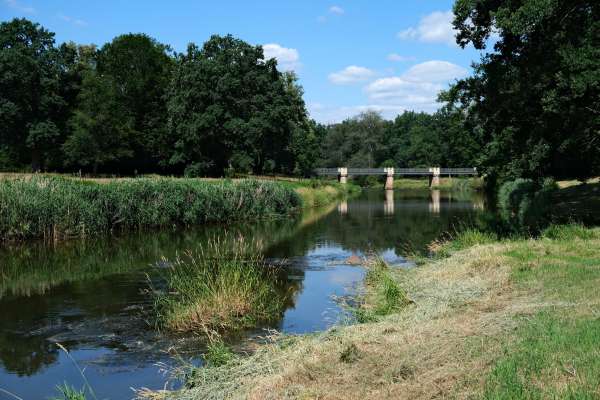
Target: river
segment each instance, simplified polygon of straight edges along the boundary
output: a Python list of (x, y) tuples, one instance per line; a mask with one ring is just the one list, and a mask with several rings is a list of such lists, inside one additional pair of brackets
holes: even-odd
[[(365, 269), (347, 261), (378, 253), (392, 265), (401, 268), (414, 267), (406, 255), (425, 253), (429, 243), (445, 232), (476, 218), (485, 208), (483, 198), (477, 194), (453, 193), (435, 190), (416, 191), (408, 190), (386, 191), (380, 190), (365, 190), (360, 196), (323, 209), (306, 211), (303, 215), (289, 219), (225, 226), (208, 226), (184, 230), (137, 233), (54, 244), (30, 243), (0, 248), (0, 388), (26, 399), (43, 399), (57, 394), (56, 385), (66, 382), (78, 388), (83, 385), (81, 369), (99, 399), (131, 399), (134, 394), (131, 388), (147, 387), (153, 389), (176, 386), (178, 382), (169, 382), (164, 368), (175, 364), (174, 355), (199, 363), (202, 345), (197, 338), (158, 333), (147, 319), (147, 311), (151, 306), (147, 290), (157, 270), (164, 267), (162, 259), (202, 245), (212, 238), (230, 234), (262, 242), (266, 258), (285, 265), (290, 298), (281, 319), (270, 326), (258, 327), (236, 343), (240, 346), (272, 329), (291, 334), (297, 334), (324, 330), (335, 324), (352, 323), (352, 316), (341, 304), (360, 290)], [(58, 347), (57, 342), (69, 350), (68, 355)], [(0, 399), (12, 398), (0, 391)]]

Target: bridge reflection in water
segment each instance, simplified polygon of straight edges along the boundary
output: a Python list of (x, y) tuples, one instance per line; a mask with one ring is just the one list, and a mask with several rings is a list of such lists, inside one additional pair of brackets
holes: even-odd
[[(483, 210), (485, 206), (483, 197), (478, 196), (470, 197), (468, 201), (464, 201), (464, 194), (458, 193), (446, 192), (436, 189), (430, 190), (429, 202), (425, 203), (421, 201), (414, 201), (402, 191), (385, 190), (385, 196), (383, 199), (383, 214), (387, 216), (393, 215), (397, 212), (412, 210), (420, 210), (425, 211), (424, 206), (432, 214), (439, 214), (443, 209), (464, 210)], [(356, 212), (376, 212), (381, 209), (381, 205), (374, 205), (372, 201), (367, 202), (342, 200), (337, 206), (337, 210), (340, 215), (347, 215)], [(398, 194), (403, 193), (399, 197), (394, 194)]]

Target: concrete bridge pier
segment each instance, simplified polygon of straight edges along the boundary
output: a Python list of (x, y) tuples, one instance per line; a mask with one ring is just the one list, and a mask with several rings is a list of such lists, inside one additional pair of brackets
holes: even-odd
[(394, 168), (385, 168), (384, 171), (385, 171), (387, 175), (386, 177), (385, 190), (393, 190), (394, 188)]
[(338, 179), (339, 183), (344, 184), (348, 183), (347, 182), (348, 174), (348, 168), (340, 167), (342, 168), (338, 168)]
[(429, 186), (431, 187), (435, 186), (436, 187), (440, 185), (440, 178), (441, 168), (439, 167), (433, 167), (428, 169), (431, 174), (429, 177)]
[(394, 213), (394, 191), (392, 190), (386, 190), (385, 194), (384, 207), (384, 215), (393, 215)]

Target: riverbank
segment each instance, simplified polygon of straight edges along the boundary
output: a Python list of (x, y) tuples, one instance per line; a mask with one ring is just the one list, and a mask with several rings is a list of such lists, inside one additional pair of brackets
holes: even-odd
[(223, 223), (240, 220), (247, 220), (291, 214), (301, 208), (317, 207), (329, 204), (354, 190), (354, 186), (344, 187), (336, 183), (320, 183), (313, 185), (308, 181), (220, 180), (207, 180), (176, 178), (129, 178), (103, 181), (41, 175), (24, 177), (15, 176), (5, 177), (0, 183), (0, 241), (18, 241), (32, 239), (58, 240), (62, 239), (93, 236), (102, 233), (110, 233), (117, 230), (187, 226), (209, 223)]
[(186, 399), (251, 398), (259, 399), (294, 398), (321, 398), (325, 399), (466, 397), (485, 398), (593, 398), (600, 384), (600, 326), (597, 316), (600, 299), (596, 292), (600, 279), (600, 230), (571, 225), (549, 227), (540, 238), (498, 241), (491, 236), (468, 233), (469, 237), (456, 237), (452, 245), (441, 245), (447, 255), (412, 270), (393, 269), (393, 276), (412, 302), (396, 312), (368, 323), (334, 328), (323, 333), (297, 337), (280, 337), (272, 343), (262, 346), (252, 355), (232, 358), (225, 366), (195, 369), (191, 389), (169, 394), (171, 398)]
[(441, 177), (438, 185), (429, 186), (429, 178), (394, 178), (394, 189), (425, 189), (456, 190), (462, 191), (467, 190), (479, 190), (483, 188), (483, 178), (451, 177)]

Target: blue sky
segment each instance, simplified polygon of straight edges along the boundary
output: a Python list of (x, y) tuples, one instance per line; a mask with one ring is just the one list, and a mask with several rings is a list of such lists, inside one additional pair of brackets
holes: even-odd
[(471, 62), (479, 60), (479, 54), (473, 48), (461, 49), (453, 43), (451, 24), (452, 0), (379, 0), (375, 1), (267, 0), (242, 1), (222, 0), (203, 1), (181, 0), (162, 1), (120, 0), (89, 1), (79, 0), (0, 0), (0, 21), (18, 17), (28, 17), (56, 33), (57, 42), (70, 41), (102, 45), (117, 35), (130, 32), (144, 32), (179, 51), (184, 51), (189, 42), (202, 43), (212, 34), (231, 34), (251, 43), (265, 45), (265, 55), (277, 58), (282, 68), (296, 71), (305, 90), (305, 100), (312, 117), (321, 122), (336, 122), (368, 109), (380, 111), (388, 119), (407, 109), (431, 112), (436, 109), (435, 94), (453, 80), (469, 75)]

